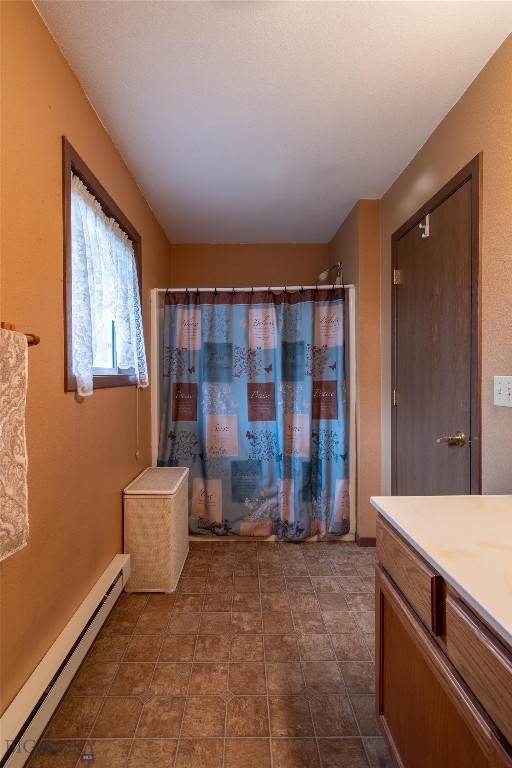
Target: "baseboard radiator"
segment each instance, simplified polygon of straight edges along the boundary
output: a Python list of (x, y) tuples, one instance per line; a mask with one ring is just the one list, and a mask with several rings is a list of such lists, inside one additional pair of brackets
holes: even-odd
[(22, 768), (29, 758), (32, 750), (36, 745), (99, 631), (113, 607), (130, 575), (130, 555), (116, 555), (96, 583), (13, 701), (0, 719), (0, 768)]

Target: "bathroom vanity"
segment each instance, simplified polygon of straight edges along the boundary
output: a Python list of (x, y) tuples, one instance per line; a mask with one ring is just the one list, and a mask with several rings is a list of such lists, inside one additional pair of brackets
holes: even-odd
[(450, 496), (446, 497), (373, 497), (372, 502), (379, 512), (377, 524), (376, 617), (376, 706), (378, 721), (395, 764), (407, 768), (496, 768), (512, 764), (512, 496)]

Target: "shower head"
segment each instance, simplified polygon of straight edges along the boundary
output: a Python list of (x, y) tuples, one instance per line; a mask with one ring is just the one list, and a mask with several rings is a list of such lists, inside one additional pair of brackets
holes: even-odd
[(318, 279), (321, 282), (327, 281), (330, 271), (335, 268), (337, 269), (337, 273), (334, 285), (338, 285), (342, 284), (342, 262), (339, 261), (332, 265), (326, 270), (319, 274)]

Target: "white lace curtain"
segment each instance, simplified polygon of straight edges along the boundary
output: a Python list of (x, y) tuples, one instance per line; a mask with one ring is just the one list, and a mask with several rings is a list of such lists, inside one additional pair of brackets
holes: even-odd
[(145, 387), (149, 384), (146, 361), (137, 273), (133, 244), (115, 220), (107, 217), (96, 199), (92, 196), (79, 178), (72, 175), (71, 207), (72, 229), (72, 344), (73, 372), (76, 377), (78, 393), (83, 396), (93, 395), (93, 367), (96, 339), (95, 329), (100, 326), (105, 310), (111, 311), (115, 323), (117, 360), (118, 367), (124, 369), (134, 368), (138, 386)]

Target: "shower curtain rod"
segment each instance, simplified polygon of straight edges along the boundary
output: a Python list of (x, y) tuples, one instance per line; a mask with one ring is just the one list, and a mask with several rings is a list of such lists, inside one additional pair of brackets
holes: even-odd
[(159, 292), (164, 293), (168, 291), (177, 292), (222, 292), (232, 292), (273, 291), (297, 291), (302, 289), (306, 290), (343, 288), (348, 289), (354, 288), (354, 284), (334, 285), (329, 283), (324, 285), (273, 286), (253, 287), (212, 288), (160, 288), (154, 289)]

